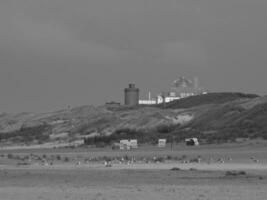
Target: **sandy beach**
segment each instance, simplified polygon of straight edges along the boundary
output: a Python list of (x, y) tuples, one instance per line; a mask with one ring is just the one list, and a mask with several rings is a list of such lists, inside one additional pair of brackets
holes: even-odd
[[(34, 200), (38, 199), (47, 200), (65, 200), (70, 199), (77, 200), (115, 200), (119, 199), (124, 200), (137, 200), (141, 199), (156, 200), (223, 200), (227, 199), (232, 200), (262, 200), (267, 198), (267, 166), (266, 145), (234, 145), (227, 148), (216, 146), (205, 146), (194, 148), (179, 148), (173, 151), (165, 150), (159, 150), (147, 148), (134, 151), (123, 152), (119, 151), (111, 151), (107, 149), (74, 149), (29, 150), (4, 151), (0, 152), (0, 200)], [(162, 162), (152, 162), (154, 156), (161, 157), (168, 156), (173, 159)], [(128, 157), (129, 159), (134, 158), (138, 159), (133, 163), (127, 162), (122, 163), (118, 163), (118, 158)], [(103, 158), (107, 159), (110, 158), (114, 159), (109, 167), (105, 166), (103, 162)], [(37, 159), (45, 157), (48, 162), (45, 166)], [(189, 161), (197, 157), (202, 157), (199, 163)], [(87, 162), (89, 158), (94, 159), (98, 158), (100, 161), (92, 161)], [(177, 157), (184, 157), (184, 160), (172, 160)], [(52, 165), (48, 164), (50, 161), (54, 161)], [(147, 162), (141, 161), (145, 157)], [(64, 161), (68, 156), (68, 162)], [(24, 158), (29, 159), (22, 162)], [(210, 162), (211, 156), (213, 160)]]

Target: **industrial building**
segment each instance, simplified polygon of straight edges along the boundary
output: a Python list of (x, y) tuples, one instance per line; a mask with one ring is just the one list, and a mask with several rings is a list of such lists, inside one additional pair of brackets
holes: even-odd
[(199, 86), (198, 78), (194, 78), (194, 81), (191, 81), (191, 80), (184, 77), (180, 77), (174, 81), (168, 92), (163, 92), (152, 99), (151, 96), (150, 91), (147, 100), (139, 100), (139, 104), (142, 105), (147, 105), (160, 104), (165, 102), (166, 103), (176, 100), (184, 98), (191, 96), (202, 94), (206, 94), (207, 93), (205, 89)]
[(155, 98), (151, 98), (151, 94), (149, 91), (148, 95), (148, 99), (146, 100), (139, 100), (139, 104), (142, 105), (150, 105), (157, 104), (157, 100)]

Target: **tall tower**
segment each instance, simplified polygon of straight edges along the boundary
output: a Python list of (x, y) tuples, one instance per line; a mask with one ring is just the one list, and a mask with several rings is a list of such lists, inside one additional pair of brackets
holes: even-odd
[(131, 83), (130, 83), (128, 88), (125, 88), (124, 91), (124, 95), (125, 105), (131, 106), (135, 106), (139, 104), (139, 89), (135, 87), (135, 84)]

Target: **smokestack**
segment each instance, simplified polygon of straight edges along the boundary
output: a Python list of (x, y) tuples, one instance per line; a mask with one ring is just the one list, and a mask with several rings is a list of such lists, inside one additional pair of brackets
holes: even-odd
[(151, 99), (151, 95), (150, 90), (148, 94), (149, 102)]

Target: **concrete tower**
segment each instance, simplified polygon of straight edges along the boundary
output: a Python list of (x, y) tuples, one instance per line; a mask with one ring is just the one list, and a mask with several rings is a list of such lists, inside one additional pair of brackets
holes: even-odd
[(135, 106), (139, 104), (139, 89), (135, 87), (135, 84), (131, 84), (133, 83), (129, 84), (129, 87), (124, 89), (124, 95), (125, 105), (130, 106)]

